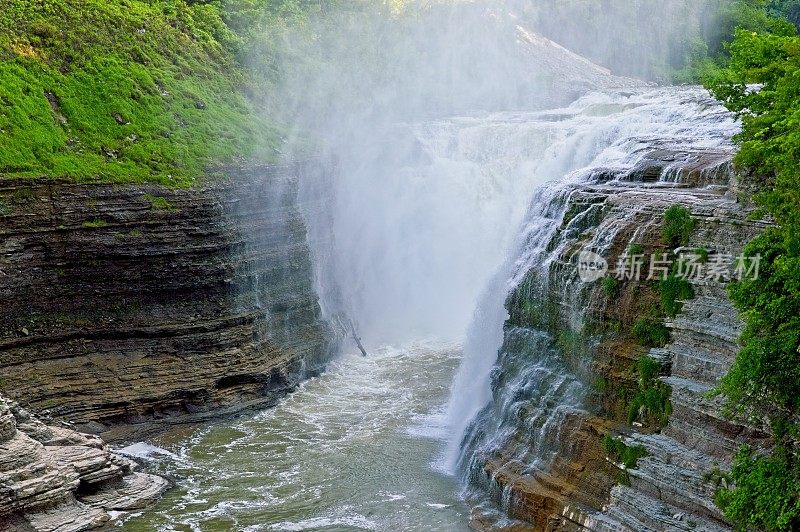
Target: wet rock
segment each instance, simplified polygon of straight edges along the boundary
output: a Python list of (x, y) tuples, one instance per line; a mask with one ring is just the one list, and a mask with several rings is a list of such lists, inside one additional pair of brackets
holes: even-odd
[[(563, 371), (593, 388), (567, 416), (557, 415), (558, 404), (539, 404), (516, 415), (516, 431), (477, 456), (485, 476), (470, 478), (509, 516), (529, 522), (534, 530), (731, 530), (714, 501), (713, 471), (726, 469), (740, 444), (765, 445), (769, 437), (760, 429), (731, 422), (722, 415), (721, 402), (707, 395), (734, 362), (742, 325), (722, 283), (712, 280), (693, 281), (696, 298), (685, 302), (678, 316), (666, 321), (671, 337), (666, 347), (648, 350), (629, 337), (633, 324), (659, 300), (659, 293), (646, 283), (629, 283), (610, 293), (577, 279), (574, 254), (584, 247), (598, 250), (613, 264), (635, 241), (644, 255), (663, 250), (660, 222), (665, 209), (677, 203), (690, 209), (697, 222), (687, 249), (705, 248), (712, 253), (739, 255), (744, 244), (765, 228), (762, 222), (751, 221), (737, 198), (730, 161), (732, 150), (680, 154), (651, 144), (641, 155), (640, 164), (623, 176), (612, 170), (598, 172), (595, 183), (580, 185), (568, 195), (567, 216), (548, 249), (561, 253), (544, 272), (531, 272), (509, 301), (512, 324), (548, 331), (561, 353)], [(628, 423), (627, 400), (637, 391), (636, 360), (646, 353), (660, 362), (662, 381), (671, 387), (671, 415), (665, 427)], [(626, 444), (647, 450), (632, 468), (609, 462), (600, 441), (607, 434), (621, 434)], [(505, 343), (495, 370), (495, 395), (518, 370), (519, 359), (504, 360), (510, 336), (520, 333), (507, 326)], [(528, 433), (535, 419), (545, 415), (550, 438), (533, 440)], [(542, 349), (525, 360), (543, 360)], [(534, 307), (526, 299), (537, 293)], [(545, 285), (545, 294), (535, 291)]]
[(0, 396), (0, 486), (0, 530), (51, 531), (79, 531), (93, 529), (109, 521), (111, 510), (141, 508), (155, 501), (168, 487), (167, 481), (157, 476), (132, 472), (131, 462), (125, 458), (114, 454), (96, 436), (88, 436), (60, 427), (49, 427), (13, 402)]
[[(189, 189), (175, 189), (152, 185), (75, 184), (53, 180), (0, 180), (0, 198), (11, 210), (0, 221), (0, 281), (0, 375), (4, 392), (34, 411), (111, 439), (129, 438), (166, 424), (196, 421), (273, 403), (306, 376), (320, 371), (328, 355), (330, 338), (319, 317), (305, 228), (296, 200), (297, 179), (305, 167), (224, 168), (214, 182)], [(61, 432), (52, 435), (53, 441), (66, 436)], [(274, 374), (286, 375), (284, 380), (271, 379)], [(16, 334), (23, 327), (29, 335)]]

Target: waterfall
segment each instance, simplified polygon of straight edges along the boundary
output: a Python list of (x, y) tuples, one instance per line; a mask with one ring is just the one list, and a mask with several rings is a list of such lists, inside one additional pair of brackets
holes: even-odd
[[(547, 325), (554, 303), (561, 315), (557, 327), (565, 333), (581, 331), (588, 285), (581, 283), (574, 267), (554, 278), (554, 262), (563, 258), (591, 223), (595, 208), (564, 218), (572, 191), (597, 185), (627, 187), (626, 180), (654, 181), (651, 186), (674, 186), (687, 179), (687, 184), (715, 186), (715, 177), (733, 150), (730, 141), (738, 126), (700, 87), (655, 89), (588, 95), (566, 109), (552, 112), (551, 116), (560, 116), (559, 125), (566, 126), (564, 142), (552, 145), (549, 171), (554, 174), (535, 191), (504, 263), (488, 285), (477, 308), (467, 336), (462, 363), (451, 390), (448, 415), (452, 436), (445, 451), (445, 466), (451, 471), (460, 471), (465, 480), (490, 492), (498, 488), (490, 478), (488, 484), (481, 466), (493, 458), (520, 470), (546, 469), (565, 416), (582, 408), (587, 385), (565, 365), (563, 344), (570, 339), (556, 337)], [(509, 298), (516, 292), (540, 307), (530, 310), (540, 324), (536, 327), (518, 327), (508, 317)], [(623, 224), (612, 216), (606, 216), (591, 240), (582, 245), (602, 254)], [(525, 443), (514, 445), (512, 454), (503, 446), (513, 438)], [(701, 178), (689, 177), (686, 168), (694, 168)], [(493, 499), (502, 501), (510, 495), (494, 493)], [(706, 153), (703, 163), (695, 156)], [(558, 286), (547, 286), (556, 279)]]
[[(463, 360), (453, 384), (446, 414), (451, 436), (441, 464), (452, 472), (460, 462), (466, 469), (479, 448), (490, 449), (501, 440), (515, 411), (534, 396), (545, 402), (526, 406), (543, 414), (531, 416), (540, 434), (547, 433), (548, 414), (581, 407), (581, 384), (559, 365), (559, 339), (507, 328), (507, 297), (525, 281), (534, 299), (546, 295), (550, 265), (580, 230), (581, 216), (561, 228), (571, 191), (588, 183), (631, 179), (674, 187), (690, 177), (687, 171), (698, 154), (719, 151), (720, 162), (730, 157), (730, 138), (737, 128), (731, 118), (700, 87), (658, 88), (619, 78), (560, 47), (519, 27), (513, 17), (471, 8), (458, 17), (448, 17), (422, 13), (409, 28), (365, 27), (377, 41), (366, 48), (379, 54), (364, 67), (364, 42), (333, 41), (329, 71), (293, 80), (298, 92), (313, 95), (300, 105), (298, 125), (320, 129), (323, 172), (300, 184), (323, 313), (332, 323), (352, 321), (367, 349), (428, 339), (463, 345)], [(713, 185), (721, 173), (712, 166), (691, 176), (695, 185)], [(580, 324), (581, 286), (567, 290), (576, 310), (569, 322)], [(501, 376), (497, 356), (510, 362), (516, 352), (516, 374)], [(371, 63), (392, 73), (371, 77)], [(477, 51), (467, 35), (479, 35)]]

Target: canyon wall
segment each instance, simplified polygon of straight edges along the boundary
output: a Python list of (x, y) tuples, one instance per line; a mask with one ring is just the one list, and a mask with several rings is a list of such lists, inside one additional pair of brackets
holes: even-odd
[(297, 202), (297, 182), (302, 166), (223, 169), (190, 190), (147, 184), (79, 184), (47, 179), (0, 180), (0, 360), (0, 393), (54, 419), (73, 422), (76, 428), (112, 439), (139, 436), (153, 427), (152, 422), (181, 423), (272, 403), (305, 377), (320, 372), (330, 350), (330, 337), (320, 317), (304, 223)]
[[(768, 445), (768, 436), (756, 428), (737, 424), (723, 417), (721, 401), (708, 394), (732, 365), (742, 324), (726, 293), (726, 279), (690, 278), (694, 294), (675, 317), (664, 321), (671, 336), (665, 346), (652, 348), (637, 339), (633, 328), (662, 304), (658, 281), (647, 280), (651, 258), (672, 251), (662, 237), (665, 210), (677, 204), (691, 211), (695, 224), (683, 251), (705, 250), (708, 265), (740, 254), (745, 243), (765, 228), (763, 222), (748, 220), (747, 191), (738, 189), (727, 152), (676, 153), (653, 148), (634, 170), (621, 175), (599, 171), (587, 182), (572, 187), (556, 198), (553, 208), (560, 227), (550, 243), (543, 261), (529, 272), (507, 300), (510, 317), (505, 326), (505, 340), (492, 376), (493, 401), (480, 415), (467, 445), (472, 454), (466, 468), (474, 502), (488, 494), (492, 503), (478, 503), (473, 515), (476, 528), (520, 530), (731, 530), (712, 498), (739, 445)], [(611, 270), (602, 281), (586, 282), (579, 280), (578, 259), (584, 249), (595, 251), (607, 260)], [(632, 251), (645, 256), (641, 280), (613, 280), (616, 263)], [(651, 412), (632, 405), (640, 393), (660, 394), (663, 389), (668, 397)], [(645, 354), (658, 363), (656, 378), (646, 383), (637, 366)], [(638, 460), (625, 459), (608, 449), (612, 437), (624, 449), (638, 453)]]

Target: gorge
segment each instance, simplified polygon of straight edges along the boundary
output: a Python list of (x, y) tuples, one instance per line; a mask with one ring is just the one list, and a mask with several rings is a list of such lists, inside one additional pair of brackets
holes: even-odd
[[(218, 104), (207, 92), (242, 88), (252, 109), (236, 101), (222, 113), (233, 121), (252, 112), (268, 162), (251, 153), (204, 165), (202, 175), (159, 174), (165, 159), (159, 143), (186, 142), (160, 125), (146, 149), (126, 130), (122, 146), (100, 148), (112, 178), (11, 171), (0, 152), (0, 494), (0, 530), (61, 532), (111, 528), (138, 531), (290, 530), (717, 531), (741, 528), (720, 504), (743, 445), (764, 457), (774, 448), (775, 429), (764, 419), (735, 417), (718, 387), (737, 357), (745, 325), (727, 289), (737, 277), (758, 276), (761, 256), (751, 256), (744, 245), (777, 224), (752, 201), (759, 189), (734, 163), (737, 136), (748, 127), (702, 87), (643, 81), (692, 46), (676, 38), (715, 7), (674, 0), (659, 8), (665, 22), (626, 63), (613, 46), (557, 24), (564, 6), (466, 2), (359, 7), (332, 5), (270, 37), (273, 50), (238, 26), (247, 11), (238, 4), (180, 4), (195, 16), (166, 23), (190, 42), (237, 43), (230, 59), (213, 44), (197, 57), (176, 59), (178, 69), (130, 90), (134, 108), (153, 96), (170, 102), (170, 117), (205, 144), (243, 141), (241, 128), (191, 123), (192, 117)], [(91, 131), (71, 116), (71, 94), (42, 91), (47, 111), (78, 158)], [(233, 11), (223, 22), (241, 33), (232, 36), (206, 25), (214, 9)], [(125, 178), (127, 156), (148, 150), (155, 158)], [(138, 110), (106, 116), (111, 128), (136, 125)], [(195, 61), (209, 61), (199, 86), (186, 88)], [(536, 30), (564, 37), (591, 61), (527, 26), (539, 20)], [(273, 77), (264, 96), (246, 70)], [(150, 67), (147, 51), (134, 51), (134, 63)], [(233, 56), (244, 66), (228, 73)]]

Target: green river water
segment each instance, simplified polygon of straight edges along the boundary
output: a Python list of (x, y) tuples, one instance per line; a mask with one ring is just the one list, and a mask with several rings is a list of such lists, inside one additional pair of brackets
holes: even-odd
[(460, 361), (458, 348), (417, 346), (402, 350), (384, 349), (365, 358), (351, 354), (331, 364), (325, 375), (308, 381), (274, 408), (237, 419), (210, 424), (127, 448), (127, 452), (146, 457), (147, 469), (173, 478), (177, 484), (157, 505), (142, 512), (120, 515), (116, 523), (125, 530), (138, 531), (350, 531), (439, 530), (449, 532), (468, 530), (468, 509), (459, 497), (456, 479), (441, 472), (437, 464), (447, 430), (442, 424), (440, 412), (446, 402), (453, 373)]

